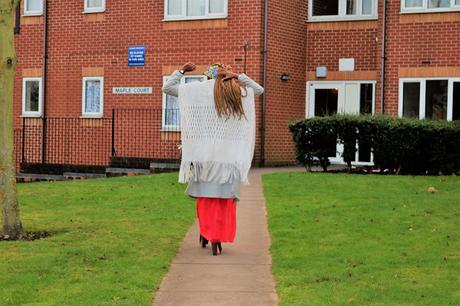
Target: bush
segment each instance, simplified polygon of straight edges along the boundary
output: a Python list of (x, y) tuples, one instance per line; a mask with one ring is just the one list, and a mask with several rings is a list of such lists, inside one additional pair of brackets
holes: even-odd
[(298, 161), (308, 169), (318, 162), (325, 172), (330, 163), (329, 157), (336, 155), (335, 143), (339, 143), (344, 145), (342, 157), (349, 168), (354, 160), (357, 148), (356, 143), (370, 147), (373, 154), (375, 166), (382, 170), (388, 170), (395, 173), (416, 174), (452, 174), (460, 171), (460, 122), (453, 122), (396, 118), (385, 116), (360, 116), (337, 115), (328, 117), (318, 117), (300, 120), (292, 123), (289, 127), (295, 141)]

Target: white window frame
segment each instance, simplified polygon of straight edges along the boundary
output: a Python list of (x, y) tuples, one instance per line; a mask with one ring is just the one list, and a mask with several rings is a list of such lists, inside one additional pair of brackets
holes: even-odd
[(447, 115), (448, 121), (453, 121), (453, 99), (454, 87), (454, 83), (460, 83), (460, 77), (458, 78), (451, 78), (449, 79), (448, 92), (448, 108)]
[(106, 6), (106, 0), (102, 0), (102, 5), (103, 6), (94, 8), (88, 7), (88, 0), (83, 0), (84, 2), (84, 13), (98, 13), (105, 12)]
[(434, 77), (432, 78), (399, 78), (399, 85), (398, 96), (399, 94), (398, 103), (398, 115), (401, 119), (403, 116), (403, 87), (404, 83), (420, 83), (420, 90), (419, 113), (419, 119), (425, 119), (426, 115), (426, 81), (439, 80), (448, 80), (448, 90), (447, 113), (447, 121), (452, 121), (453, 113), (453, 84), (456, 82), (460, 82), (460, 77)]
[[(104, 107), (104, 77), (96, 76), (92, 76), (90, 77), (83, 77), (82, 92), (82, 118), (101, 118), (103, 117)], [(100, 89), (100, 111), (96, 113), (97, 112), (87, 112), (85, 111), (86, 99), (86, 82), (89, 81), (100, 81), (101, 84)]]
[(41, 9), (39, 10), (33, 11), (27, 10), (29, 0), (24, 0), (24, 8), (23, 15), (26, 16), (39, 16), (43, 15), (43, 0), (40, 1), (41, 5)]
[(308, 0), (308, 22), (336, 21), (357, 20), (378, 20), (378, 0), (373, 0), (372, 14), (368, 15), (362, 15), (362, 0), (357, 0), (358, 2), (357, 13), (354, 15), (346, 15), (346, 0), (339, 0), (339, 11), (338, 15), (317, 16), (313, 16), (313, 0)]
[(314, 102), (314, 98), (313, 94), (310, 90), (311, 86), (320, 85), (324, 85), (325, 88), (329, 88), (330, 85), (338, 84), (338, 89), (344, 92), (343, 97), (339, 97), (338, 113), (344, 113), (344, 104), (346, 100), (345, 93), (345, 85), (350, 84), (357, 84), (361, 87), (361, 84), (373, 84), (373, 92), (372, 115), (376, 114), (375, 113), (376, 93), (376, 80), (337, 80), (335, 81), (308, 81), (306, 90), (307, 94), (306, 99), (306, 118), (314, 118), (314, 111), (315, 107)]
[[(167, 94), (163, 93), (162, 98), (162, 125), (161, 130), (164, 131), (172, 131), (172, 132), (176, 131), (180, 131), (181, 129), (180, 125), (166, 125), (166, 112)], [(180, 83), (180, 85), (184, 85), (187, 78), (195, 78), (199, 77), (200, 78), (204, 81), (208, 78), (207, 77), (203, 75), (187, 75), (183, 77), (182, 76)], [(163, 84), (165, 84), (169, 77), (170, 76), (164, 76), (163, 79)]]
[[(361, 84), (373, 84), (373, 90), (372, 115), (375, 115), (376, 92), (376, 80), (337, 80), (335, 81), (308, 81), (306, 89), (307, 93), (306, 100), (306, 118), (314, 118), (315, 100), (315, 94), (311, 87), (318, 88), (330, 88), (334, 86), (338, 89), (340, 93), (338, 97), (338, 101), (337, 114), (345, 114), (346, 92), (346, 84), (357, 84), (361, 91)], [(342, 144), (337, 144), (337, 152), (336, 156), (329, 157), (330, 162), (333, 164), (345, 164), (341, 155), (343, 152), (344, 148)], [(374, 165), (374, 158), (371, 152), (371, 162), (359, 162), (359, 147), (357, 142), (357, 150), (355, 156), (355, 161), (351, 162), (353, 166), (367, 166)]]
[(423, 0), (422, 7), (415, 7), (413, 8), (409, 7), (409, 8), (405, 6), (406, 0), (401, 0), (401, 8), (400, 12), (403, 14), (406, 13), (424, 13), (445, 12), (449, 12), (460, 11), (460, 5), (456, 5), (454, 0), (450, 0), (450, 7), (446, 8), (428, 8), (428, 0)]
[[(41, 117), (42, 115), (42, 108), (43, 100), (42, 96), (43, 92), (42, 83), (42, 78), (40, 77), (25, 77), (27, 78), (23, 78), (22, 101), (22, 116), (25, 117)], [(25, 111), (26, 107), (26, 82), (29, 81), (35, 81), (39, 82), (39, 102), (38, 104), (39, 108), (37, 112), (30, 112)]]
[(168, 0), (164, 0), (164, 21), (183, 20), (192, 20), (215, 19), (222, 19), (228, 17), (228, 0), (224, 0), (224, 13), (218, 13), (212, 14), (209, 12), (210, 8), (209, 1), (211, 0), (206, 0), (205, 3), (206, 7), (205, 8), (205, 16), (186, 16), (186, 10), (187, 0), (181, 0), (182, 4), (181, 8), (182, 10), (180, 15), (168, 15)]

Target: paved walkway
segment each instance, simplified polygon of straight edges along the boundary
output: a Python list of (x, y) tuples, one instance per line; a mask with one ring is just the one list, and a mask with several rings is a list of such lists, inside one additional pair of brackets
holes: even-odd
[(270, 239), (267, 226), (265, 203), (262, 186), (261, 174), (276, 171), (305, 171), (304, 168), (266, 168), (252, 170), (249, 178), (251, 185), (241, 187), (241, 200), (237, 208), (237, 229), (235, 242), (231, 244), (223, 244), (223, 253), (218, 256), (212, 256), (210, 246), (203, 250), (199, 245), (199, 227), (196, 221), (187, 234), (178, 253), (173, 261), (169, 271), (161, 284), (153, 305), (158, 306), (174, 305), (201, 306), (213, 305), (214, 306), (277, 305), (278, 298), (275, 289), (275, 283), (271, 271)]

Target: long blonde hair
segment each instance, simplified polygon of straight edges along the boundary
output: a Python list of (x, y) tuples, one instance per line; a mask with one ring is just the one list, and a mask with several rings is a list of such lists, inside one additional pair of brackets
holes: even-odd
[[(246, 120), (247, 119), (245, 115), (242, 103), (242, 98), (247, 96), (247, 91), (245, 86), (238, 80), (234, 78), (228, 79), (224, 81), (224, 75), (218, 75), (215, 81), (214, 92), (215, 106), (219, 117), (225, 116), (223, 117), (229, 118), (232, 116), (236, 117), (240, 120), (243, 116)], [(244, 95), (241, 89), (244, 88)]]

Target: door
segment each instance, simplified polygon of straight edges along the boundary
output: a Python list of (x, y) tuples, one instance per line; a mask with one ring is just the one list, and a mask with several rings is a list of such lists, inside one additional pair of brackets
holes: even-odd
[[(308, 96), (307, 101), (307, 117), (310, 118), (317, 116), (327, 116), (337, 114), (370, 114), (374, 113), (375, 89), (375, 81), (364, 81), (334, 82), (322, 81), (320, 82), (307, 82), (307, 89)], [(359, 147), (357, 143), (357, 151), (355, 161), (351, 164), (358, 165), (369, 165), (373, 164), (370, 149), (364, 146)], [(336, 164), (343, 164), (344, 162), (341, 156), (343, 151), (343, 145), (339, 144), (335, 144), (335, 148), (331, 148), (330, 162)]]
[[(344, 96), (345, 87), (343, 83), (315, 82), (309, 83), (308, 90), (309, 96), (307, 106), (307, 118), (328, 116), (343, 112), (344, 104)], [(342, 150), (341, 145), (334, 143), (330, 147), (331, 154), (329, 158), (332, 163), (340, 163), (341, 160), (340, 155)]]

